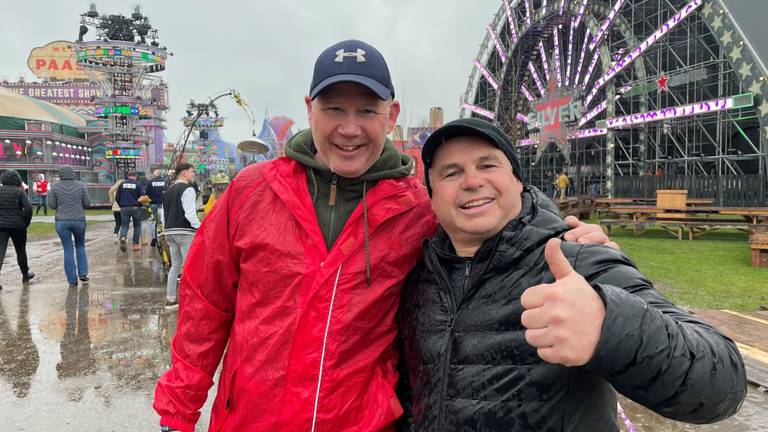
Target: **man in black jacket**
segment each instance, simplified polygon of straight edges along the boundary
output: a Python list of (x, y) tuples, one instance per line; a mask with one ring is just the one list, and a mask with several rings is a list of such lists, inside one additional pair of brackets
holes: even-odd
[(448, 123), (428, 138), (422, 152), (426, 173), (426, 183), (441, 227), (436, 237), (425, 243), (424, 260), (411, 272), (404, 286), (399, 320), (405, 370), (400, 393), (405, 407), (404, 429), (446, 431), (617, 431), (615, 390), (666, 417), (693, 423), (711, 423), (736, 413), (747, 392), (743, 360), (733, 342), (664, 299), (626, 256), (610, 247), (563, 242), (559, 239), (568, 229), (555, 205), (540, 191), (523, 183), (520, 164), (508, 136), (493, 125), (478, 119), (461, 119)]
[[(163, 206), (163, 196), (166, 190), (166, 181), (161, 175), (161, 170), (157, 169), (153, 171), (153, 177), (147, 182), (146, 193), (151, 200), (149, 207), (156, 221), (162, 221), (163, 217), (161, 213)], [(151, 218), (148, 222), (149, 229), (152, 236), (151, 247), (155, 247), (157, 240), (157, 226)]]
[(130, 221), (133, 220), (133, 251), (140, 251), (141, 232), (142, 226), (142, 207), (139, 198), (145, 194), (145, 190), (142, 184), (138, 182), (135, 171), (128, 171), (127, 178), (117, 189), (116, 198), (120, 208), (121, 214), (120, 243), (120, 251), (126, 252), (126, 242)]
[(32, 208), (26, 194), (21, 188), (22, 182), (20, 175), (14, 169), (2, 173), (0, 179), (0, 269), (2, 267), (9, 239), (13, 241), (14, 247), (16, 252), (17, 262), (22, 274), (22, 282), (26, 283), (34, 277), (34, 273), (29, 271), (26, 249), (27, 229), (31, 222), (32, 214)]

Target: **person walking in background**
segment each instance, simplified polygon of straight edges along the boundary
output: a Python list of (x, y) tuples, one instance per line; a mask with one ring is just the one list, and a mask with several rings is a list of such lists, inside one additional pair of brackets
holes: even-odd
[(55, 218), (55, 229), (61, 241), (64, 252), (64, 266), (67, 279), (70, 287), (77, 286), (79, 279), (84, 282), (88, 282), (88, 265), (85, 244), (86, 221), (85, 214), (85, 209), (90, 206), (90, 200), (85, 184), (75, 179), (74, 170), (68, 166), (62, 166), (59, 171), (60, 181), (53, 186), (48, 197), (48, 205), (53, 209), (57, 210)]
[(120, 208), (121, 216), (120, 243), (120, 251), (126, 252), (126, 241), (130, 222), (133, 221), (133, 251), (140, 251), (142, 208), (138, 199), (145, 194), (144, 187), (137, 180), (136, 171), (129, 171), (127, 174), (127, 180), (120, 184), (117, 190), (116, 199)]
[(25, 193), (22, 189), (22, 180), (18, 173), (12, 169), (3, 173), (0, 177), (0, 267), (2, 269), (9, 238), (13, 241), (19, 268), (22, 274), (22, 282), (26, 283), (34, 277), (34, 273), (29, 271), (26, 249), (27, 228), (31, 222), (32, 214), (32, 207)]
[(196, 206), (196, 194), (191, 184), (195, 176), (193, 166), (187, 163), (180, 163), (176, 169), (176, 183), (165, 192), (164, 202), (165, 226), (165, 237), (170, 250), (171, 264), (167, 279), (167, 290), (166, 309), (178, 308), (177, 281), (178, 276), (182, 270), (189, 249), (195, 234), (200, 225), (197, 215)]
[(560, 175), (556, 181), (556, 186), (560, 193), (559, 200), (564, 200), (566, 196), (567, 190), (570, 185), (569, 179), (563, 170)]
[(38, 195), (39, 200), (37, 206), (35, 210), (35, 215), (39, 214), (39, 211), (41, 207), (44, 209), (44, 215), (47, 216), (48, 207), (46, 198), (48, 193), (49, 187), (49, 182), (45, 178), (44, 174), (39, 174), (37, 180), (33, 184), (33, 192)]
[(113, 235), (116, 243), (121, 226), (121, 216), (120, 207), (116, 199), (117, 191), (119, 187), (124, 181), (123, 179), (118, 179), (115, 183), (109, 190), (109, 198), (113, 215), (115, 221), (115, 225)]
[[(166, 185), (165, 181), (161, 175), (161, 171), (157, 168), (153, 173), (153, 177), (148, 182), (146, 190), (146, 193), (151, 200), (149, 206), (153, 216), (158, 221), (162, 220), (161, 214), (163, 207), (163, 196), (166, 189)], [(155, 223), (151, 217), (148, 219), (149, 231), (151, 235), (151, 246), (155, 248), (157, 240), (157, 228)]]

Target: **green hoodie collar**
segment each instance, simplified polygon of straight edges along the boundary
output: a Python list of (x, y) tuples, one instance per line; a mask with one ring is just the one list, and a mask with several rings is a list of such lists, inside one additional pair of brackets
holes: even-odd
[[(359, 177), (346, 180), (361, 181), (373, 181), (383, 179), (391, 179), (405, 177), (412, 174), (414, 166), (413, 159), (408, 155), (400, 153), (394, 146), (391, 141), (387, 139), (380, 157), (368, 171)], [(299, 162), (306, 166), (319, 172), (324, 178), (326, 173), (330, 178), (331, 170), (315, 160), (315, 148), (310, 129), (305, 129), (291, 138), (286, 145), (285, 152), (286, 156)]]

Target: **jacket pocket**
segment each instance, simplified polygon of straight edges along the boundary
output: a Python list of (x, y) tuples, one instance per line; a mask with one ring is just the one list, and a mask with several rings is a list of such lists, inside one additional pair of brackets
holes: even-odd
[(233, 397), (238, 368), (234, 368), (230, 374), (221, 378), (216, 400), (212, 409), (211, 424), (211, 430), (215, 432), (222, 431), (233, 410)]

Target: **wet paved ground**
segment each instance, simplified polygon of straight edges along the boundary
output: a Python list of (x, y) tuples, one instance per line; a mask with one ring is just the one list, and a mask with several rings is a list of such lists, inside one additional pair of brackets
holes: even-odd
[[(62, 253), (57, 239), (49, 238), (29, 241), (28, 248), (30, 268), (38, 274), (32, 283), (23, 286), (11, 247), (0, 280), (4, 289), (0, 292), (0, 431), (158, 431), (158, 418), (151, 407), (155, 381), (170, 363), (169, 343), (176, 326), (176, 313), (163, 311), (165, 287), (162, 270), (149, 246), (138, 252), (120, 253), (111, 235), (111, 223), (88, 225), (87, 240), (91, 282), (69, 289), (64, 275)], [(638, 425), (638, 431), (677, 431), (740, 432), (768, 430), (768, 396), (751, 388), (748, 398), (740, 412), (733, 418), (716, 425), (696, 426), (671, 422), (629, 402), (623, 402), (629, 416)], [(198, 425), (198, 430), (206, 430), (212, 393)]]

